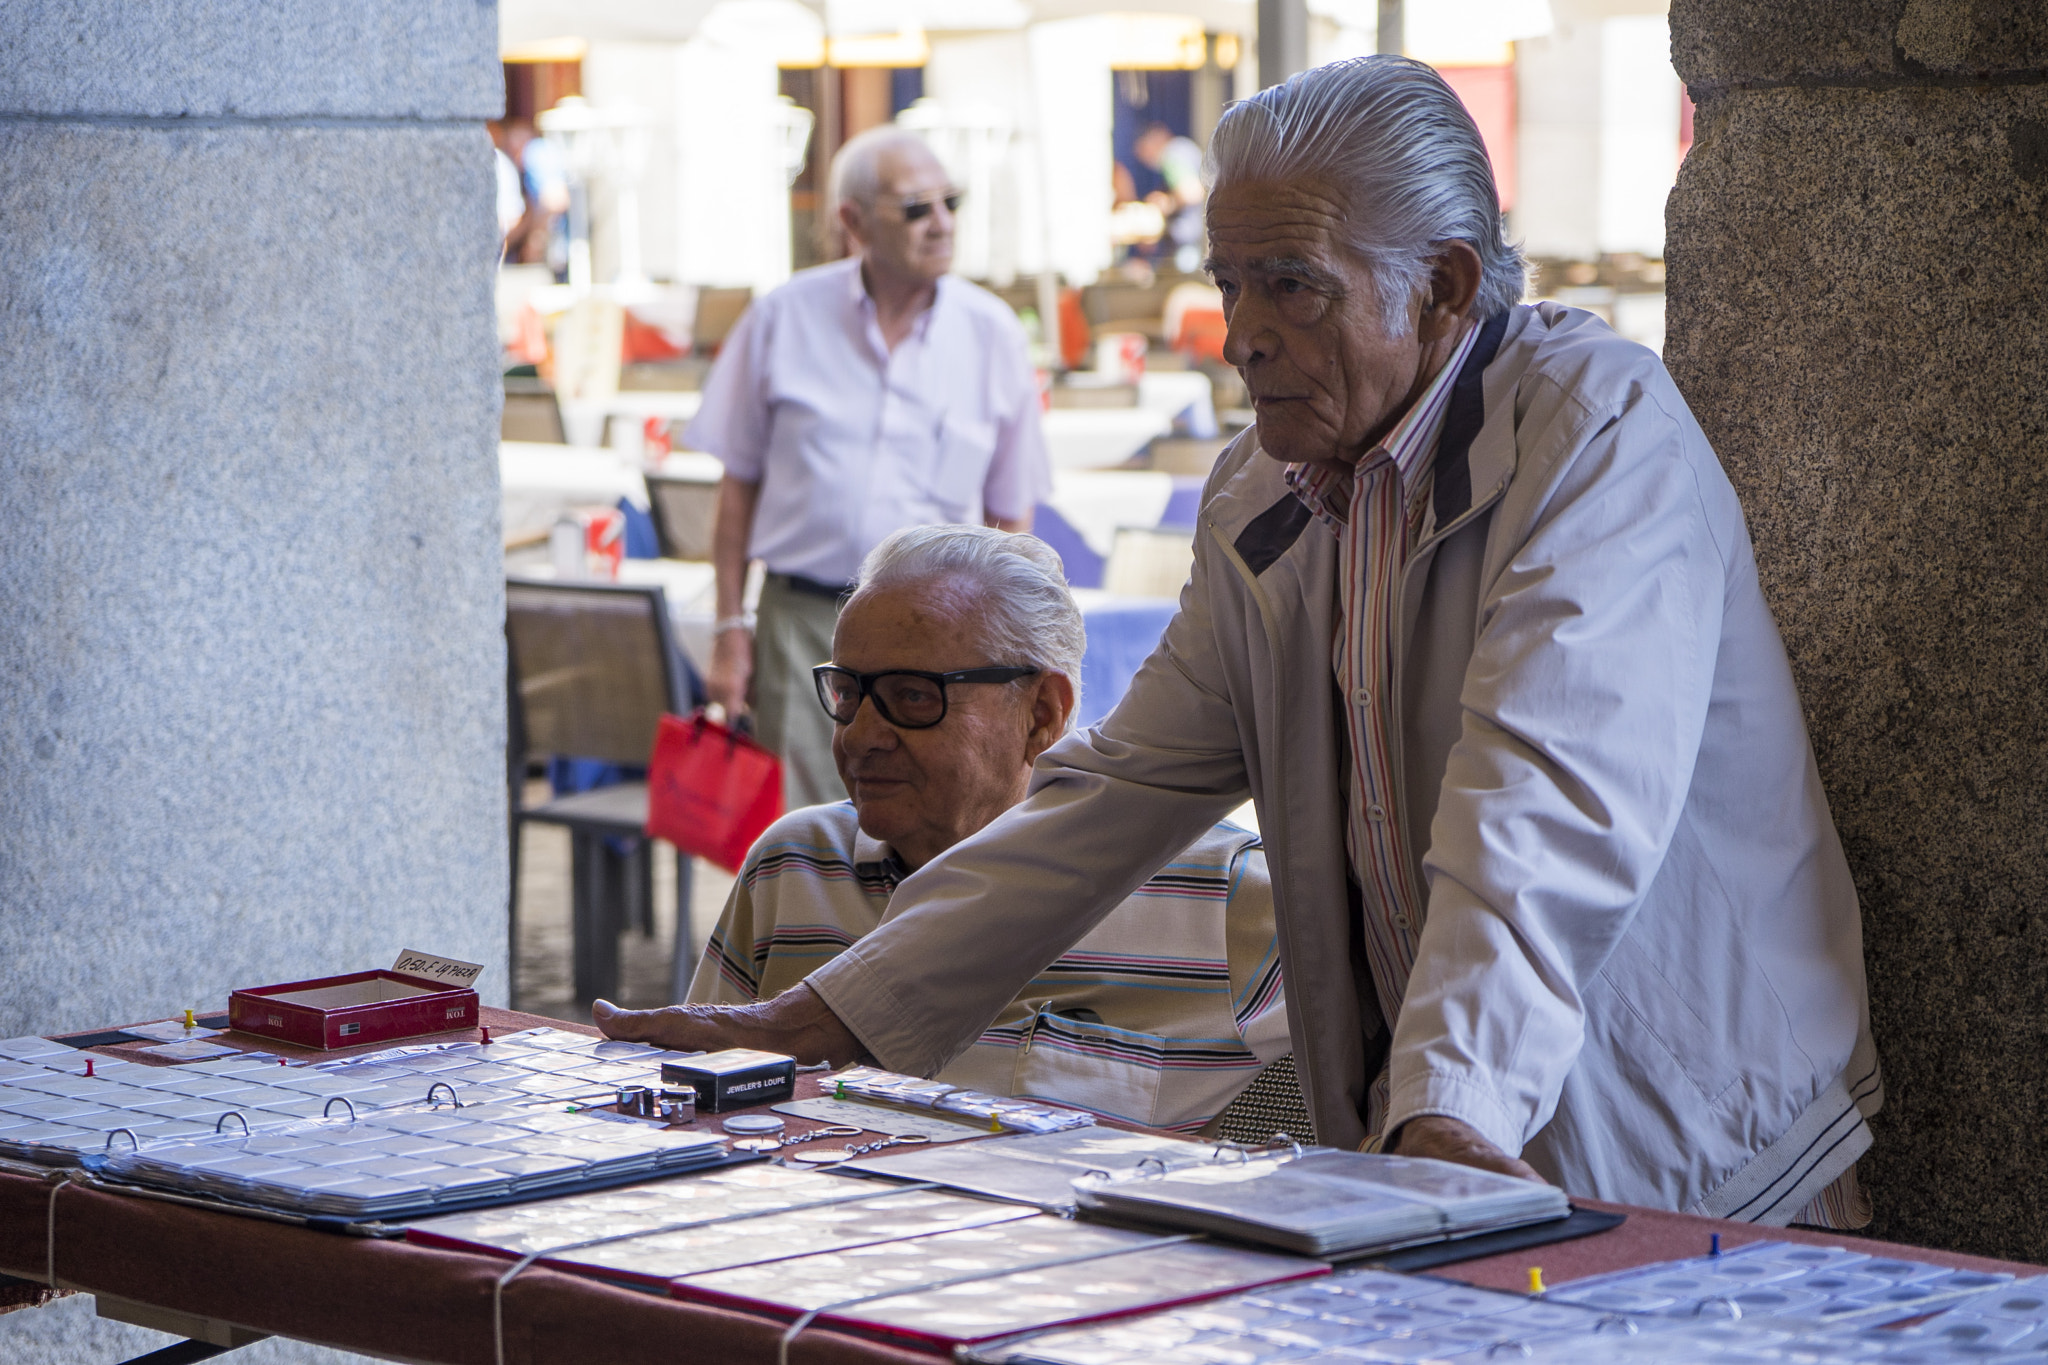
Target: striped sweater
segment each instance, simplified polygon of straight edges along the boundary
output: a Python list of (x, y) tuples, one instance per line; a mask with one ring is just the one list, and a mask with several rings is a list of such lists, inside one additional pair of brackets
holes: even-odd
[[(1264, 1065), (1290, 1052), (1267, 867), (1258, 836), (1220, 823), (1157, 873), (1066, 954), (1037, 976), (967, 1051), (942, 1070), (939, 1079), (992, 1092), (1055, 1101), (1145, 1126), (1195, 1132), (1221, 1111)], [(694, 977), (688, 998), (700, 1003), (745, 1003), (779, 994), (880, 924), (906, 869), (887, 847), (861, 832), (850, 801), (794, 811), (771, 826), (750, 852)]]

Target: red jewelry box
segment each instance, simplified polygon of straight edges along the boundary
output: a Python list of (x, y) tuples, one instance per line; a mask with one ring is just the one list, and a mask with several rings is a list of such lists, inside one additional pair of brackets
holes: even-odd
[(475, 990), (382, 969), (234, 991), (229, 998), (229, 1021), (232, 1029), (318, 1049), (335, 1049), (477, 1027), (480, 1001)]

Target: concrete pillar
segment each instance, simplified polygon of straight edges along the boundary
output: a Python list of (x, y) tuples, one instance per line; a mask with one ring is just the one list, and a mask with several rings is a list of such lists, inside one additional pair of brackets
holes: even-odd
[(407, 946), (487, 963), (486, 998), (506, 998), (504, 672), (492, 268), (496, 250), (492, 154), (480, 122), (501, 108), (494, 6), (474, 0), (273, 0), (258, 6), (203, 0), (19, 0), (7, 7), (0, 94), (0, 724), (0, 1035), (223, 1009), (230, 988), (387, 964)]
[(2037, 1133), (2048, 1102), (2048, 706), (2048, 348), (2048, 12), (2035, 1), (1675, 0), (1671, 13), (1676, 65), (1698, 103), (1694, 143), (1668, 207), (1668, 363), (1743, 497), (1762, 575), (1800, 682), (1820, 768), (1862, 897), (1873, 1019), (1888, 1097), (1864, 1168), (1881, 1235), (2005, 1257), (2048, 1260), (2048, 1160)]
[(1281, 83), (1308, 65), (1308, 16), (1306, 0), (1257, 0), (1257, 45), (1258, 77), (1261, 88), (1268, 88)]

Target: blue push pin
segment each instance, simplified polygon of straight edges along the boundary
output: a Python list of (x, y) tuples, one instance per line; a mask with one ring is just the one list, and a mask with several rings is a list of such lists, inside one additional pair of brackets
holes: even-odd
[(1720, 1237), (1718, 1233), (1711, 1234), (1710, 1249), (1710, 1256), (1718, 1258), (1721, 1254)]

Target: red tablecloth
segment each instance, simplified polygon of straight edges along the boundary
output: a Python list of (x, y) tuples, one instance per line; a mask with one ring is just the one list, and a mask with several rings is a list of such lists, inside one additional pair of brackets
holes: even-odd
[[(330, 1233), (59, 1183), (59, 1178), (0, 1173), (0, 1270), (20, 1277), (118, 1297), (267, 1332), (400, 1359), (465, 1364), (495, 1362), (491, 1288), (506, 1264), (483, 1256)], [(531, 1267), (503, 1295), (504, 1359), (511, 1364), (599, 1360), (611, 1365), (773, 1361), (782, 1326), (763, 1317), (682, 1303), (557, 1272)], [(1589, 1238), (1446, 1267), (1433, 1272), (1496, 1288), (1524, 1290), (1529, 1266), (1538, 1264), (1551, 1284), (1627, 1266), (1705, 1253), (1710, 1233), (1720, 1232), (1724, 1248), (1773, 1236), (1900, 1255), (1904, 1248), (1852, 1238), (1788, 1231), (1580, 1201), (1629, 1215), (1622, 1227)], [(791, 1361), (908, 1365), (935, 1357), (815, 1329), (796, 1342)], [(1960, 1267), (2040, 1273), (2039, 1268), (1915, 1249), (1915, 1257)], [(486, 1009), (485, 1024), (500, 1032), (552, 1021)], [(817, 1093), (816, 1078), (803, 1077), (799, 1093)], [(265, 1050), (302, 1052), (262, 1041)]]

